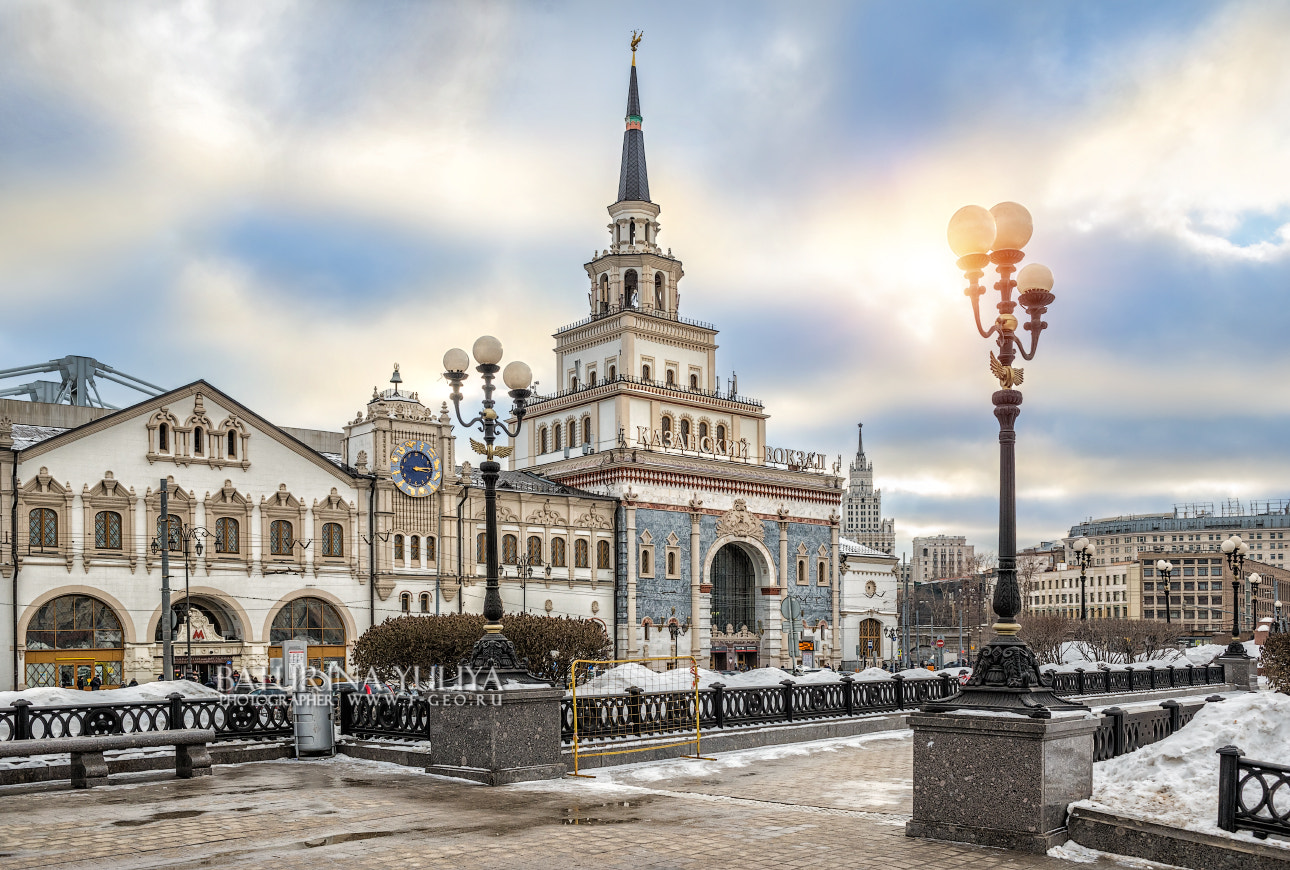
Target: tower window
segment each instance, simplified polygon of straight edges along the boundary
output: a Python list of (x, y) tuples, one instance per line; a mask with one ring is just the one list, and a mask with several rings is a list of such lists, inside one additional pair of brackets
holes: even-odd
[(707, 422), (700, 422), (698, 431), (699, 433), (699, 437), (701, 440), (707, 438), (709, 434), (709, 428)]
[(690, 421), (683, 418), (680, 422), (680, 435), (683, 444), (687, 443), (689, 439), (691, 431)]
[(636, 307), (637, 302), (638, 280), (638, 273), (633, 269), (629, 269), (624, 274), (624, 303), (625, 307), (632, 308)]
[(716, 439), (719, 441), (726, 441), (726, 429), (724, 425), (719, 424), (716, 428)]
[(690, 373), (690, 388), (693, 390), (699, 390), (699, 381), (697, 373)]
[(554, 450), (558, 452), (563, 448), (562, 430), (562, 426), (558, 423), (553, 426), (553, 442)]
[(608, 380), (613, 381), (617, 379), (616, 366), (614, 365), (610, 365), (608, 371)]
[(651, 370), (650, 365), (646, 364), (642, 366), (642, 380), (647, 381), (651, 380)]
[(592, 438), (591, 420), (590, 417), (583, 417), (583, 443), (587, 444), (591, 442)]
[(666, 384), (669, 386), (675, 386), (675, 374), (673, 370), (669, 369), (666, 372)]
[(595, 386), (597, 382), (597, 378), (595, 370), (590, 370), (588, 373), (588, 386), (591, 387)]
[(661, 272), (656, 272), (654, 277), (655, 291), (655, 308), (662, 310), (666, 310), (665, 287), (663, 276)]
[(545, 426), (539, 429), (538, 436), (538, 454), (544, 454), (548, 452), (548, 431)]

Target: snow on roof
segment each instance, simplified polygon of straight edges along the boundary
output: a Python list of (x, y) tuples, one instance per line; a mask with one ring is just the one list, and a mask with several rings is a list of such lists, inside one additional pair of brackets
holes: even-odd
[(13, 446), (15, 450), (23, 450), (70, 430), (66, 428), (29, 425), (15, 423), (12, 427)]
[(839, 541), (840, 550), (843, 555), (866, 556), (874, 556), (886, 558), (896, 558), (885, 553), (850, 540), (845, 538), (840, 538)]
[(319, 451), (320, 455), (335, 465), (345, 470), (346, 467), (341, 454), (328, 452)]

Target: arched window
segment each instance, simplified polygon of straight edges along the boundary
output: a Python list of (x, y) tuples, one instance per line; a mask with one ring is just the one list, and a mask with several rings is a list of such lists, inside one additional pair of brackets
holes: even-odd
[(642, 380), (647, 381), (651, 381), (651, 370), (650, 365), (646, 364), (642, 366)]
[(485, 563), (487, 558), (486, 547), (486, 533), (479, 533), (477, 537), (477, 553), (476, 562), (481, 564)]
[(236, 458), (237, 454), (237, 436), (235, 430), (229, 430), (226, 437), (227, 453), (228, 458)]
[(672, 419), (669, 415), (664, 415), (661, 420), (661, 433), (671, 433), (672, 429)]
[(688, 444), (689, 439), (691, 432), (691, 425), (689, 419), (682, 418), (680, 422), (680, 434), (682, 445)]
[(538, 565), (542, 564), (542, 558), (543, 544), (542, 539), (538, 536), (529, 536), (527, 542), (527, 550), (526, 554), (530, 565)]
[(563, 449), (562, 430), (561, 424), (557, 424), (553, 425), (553, 443), (554, 451), (558, 452)]
[(624, 274), (624, 306), (628, 308), (633, 308), (637, 307), (638, 301), (638, 273), (633, 269), (629, 269)]
[(669, 368), (666, 372), (666, 384), (670, 386), (675, 386), (675, 372)]
[(665, 285), (662, 273), (657, 271), (654, 276), (655, 294), (655, 308), (662, 310), (666, 310), (665, 289)]
[(431, 605), (430, 597), (429, 593), (424, 592), (420, 594), (420, 609), (421, 613), (429, 613)]
[(556, 567), (565, 567), (567, 558), (566, 551), (566, 540), (560, 536), (551, 540), (551, 564)]
[(414, 566), (418, 566), (420, 559), (420, 536), (412, 535), (409, 540), (409, 558)]
[(568, 438), (570, 449), (578, 446), (578, 430), (576, 422), (573, 420), (568, 420), (566, 428), (567, 428)]
[(578, 538), (575, 542), (575, 568), (589, 568), (589, 548), (587, 539)]
[(726, 441), (726, 428), (723, 424), (718, 424), (716, 428), (716, 439), (719, 441)]
[(611, 381), (615, 381), (617, 378), (616, 365), (610, 364), (608, 371), (608, 379)]
[(538, 451), (539, 455), (544, 454), (548, 452), (548, 431), (546, 427), (541, 427), (538, 432)]
[(817, 583), (820, 585), (827, 585), (829, 579), (827, 562), (820, 560), (817, 565)]
[(652, 567), (652, 555), (650, 547), (642, 547), (640, 554), (640, 572), (642, 576), (652, 576), (653, 572)]
[(401, 533), (394, 536), (394, 560), (399, 563), (403, 562), (405, 558), (404, 537)]
[(610, 546), (608, 541), (598, 541), (597, 550), (597, 561), (598, 569), (607, 569), (611, 567), (610, 560)]
[(576, 375), (571, 377), (571, 389), (576, 390), (578, 389), (578, 379)]
[(293, 526), (289, 521), (281, 520), (276, 520), (271, 523), (270, 532), (271, 555), (290, 555), (293, 550), (294, 541), (293, 536)]
[(338, 523), (324, 523), (322, 530), (322, 556), (327, 557), (340, 557), (344, 555), (343, 534), (342, 526)]
[(340, 614), (333, 605), (316, 597), (300, 597), (283, 606), (275, 616), (270, 630), (270, 644), (279, 644), (285, 640), (299, 639), (315, 645), (343, 646), (346, 642), (344, 622)]
[(170, 432), (168, 424), (162, 422), (158, 429), (158, 448), (159, 452), (169, 452), (169, 438)]
[(590, 370), (588, 373), (588, 387), (594, 387), (597, 382), (597, 378), (595, 370)]
[(119, 649), (123, 647), (123, 634), (120, 620), (110, 607), (97, 599), (82, 595), (64, 595), (45, 603), (36, 613), (27, 628), (25, 642), (27, 650), (88, 649)]
[(163, 525), (165, 526), (168, 543), (168, 549), (172, 552), (181, 552), (183, 548), (182, 529), (181, 521), (179, 517), (173, 514), (169, 516), (164, 524), (160, 517), (157, 522), (158, 528), (158, 537), (161, 536)]
[(194, 428), (193, 439), (193, 451), (195, 455), (202, 455), (204, 451), (204, 432), (201, 426)]
[(690, 373), (690, 390), (699, 390), (699, 379), (697, 373)]
[(799, 584), (806, 584), (808, 581), (806, 571), (806, 559), (799, 559), (797, 563), (797, 575), (796, 582)]
[(582, 439), (584, 444), (589, 444), (592, 440), (591, 417), (584, 417), (582, 423), (582, 431), (583, 429)]
[(240, 531), (238, 519), (223, 517), (216, 520), (216, 554), (237, 554), (240, 550)]
[(707, 438), (709, 434), (709, 428), (707, 423), (701, 421), (699, 424), (699, 436), (700, 440)]
[(428, 568), (433, 566), (437, 558), (437, 553), (436, 538), (427, 535), (424, 540), (425, 557)]
[(406, 614), (411, 612), (411, 593), (405, 592), (400, 594), (400, 601), (401, 611)]
[(677, 554), (674, 552), (667, 552), (667, 572), (668, 576), (675, 576), (677, 572), (676, 558)]
[(95, 546), (100, 549), (122, 549), (122, 519), (120, 514), (112, 511), (101, 511), (95, 515)]
[(518, 541), (516, 536), (511, 534), (507, 534), (503, 536), (501, 560), (502, 564), (516, 564), (518, 561)]
[(609, 279), (607, 274), (600, 275), (600, 285), (599, 309), (602, 314), (608, 312), (609, 298)]

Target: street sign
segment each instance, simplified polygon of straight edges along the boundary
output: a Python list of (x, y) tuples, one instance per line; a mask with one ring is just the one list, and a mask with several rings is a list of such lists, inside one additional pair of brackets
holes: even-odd
[(814, 642), (811, 640), (804, 640), (799, 642), (798, 647), (799, 651), (806, 652), (814, 650)]
[(780, 609), (782, 616), (786, 619), (795, 621), (801, 618), (803, 611), (801, 603), (798, 599), (791, 597), (787, 597), (781, 601)]
[(936, 646), (939, 648), (943, 648), (945, 644), (943, 637), (936, 640)]

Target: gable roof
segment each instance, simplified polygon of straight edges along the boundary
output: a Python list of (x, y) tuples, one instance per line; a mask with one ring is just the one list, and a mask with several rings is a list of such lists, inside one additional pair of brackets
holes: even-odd
[(14, 424), (15, 447), (21, 459), (38, 456), (55, 448), (108, 429), (148, 409), (162, 406), (201, 393), (234, 413), (274, 440), (349, 484), (360, 475), (351, 468), (343, 464), (342, 458), (334, 454), (325, 454), (315, 450), (203, 379), (144, 400), (69, 430), (30, 426), (22, 428), (41, 431), (28, 433), (27, 446), (19, 448), (18, 432), (19, 426)]

